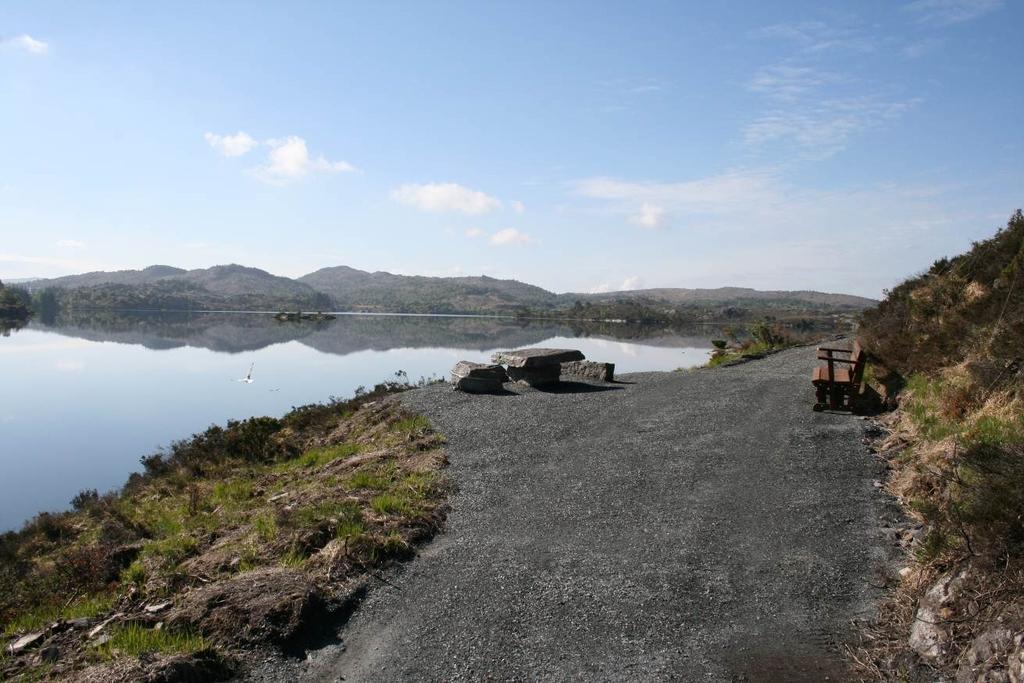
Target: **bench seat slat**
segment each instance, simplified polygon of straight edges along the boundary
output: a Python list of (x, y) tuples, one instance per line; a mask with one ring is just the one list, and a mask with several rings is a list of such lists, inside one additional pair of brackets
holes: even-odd
[[(834, 370), (833, 381), (838, 384), (851, 384), (853, 380), (850, 369), (842, 368), (837, 368)], [(814, 369), (812, 382), (828, 382), (829, 378), (828, 373), (828, 368), (824, 366), (819, 366)]]

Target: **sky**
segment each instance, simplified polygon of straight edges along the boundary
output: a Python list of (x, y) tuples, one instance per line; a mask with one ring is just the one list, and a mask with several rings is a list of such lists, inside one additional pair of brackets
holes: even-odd
[(191, 268), (238, 262), (292, 278), (333, 264), (408, 274), (510, 277), (560, 292), (672, 287), (738, 286), (843, 292), (877, 297), (903, 279), (995, 232), (1024, 201), (1024, 40), (1024, 4), (1015, 0), (928, 0), (841, 2), (276, 2), (7, 2), (0, 4), (0, 279), (14, 279), (167, 264)]

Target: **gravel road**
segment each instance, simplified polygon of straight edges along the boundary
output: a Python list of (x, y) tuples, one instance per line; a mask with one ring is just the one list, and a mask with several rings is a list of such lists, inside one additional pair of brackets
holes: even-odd
[(437, 386), (404, 394), (402, 400), (427, 416), (449, 439), (450, 474), (458, 485), (448, 528), (387, 584), (375, 587), (340, 634), (342, 642), (315, 652), (295, 673), (299, 679), (360, 681), (573, 680), (821, 681), (849, 679), (836, 645), (850, 632), (850, 619), (866, 614), (875, 595), (873, 572), (887, 558), (880, 519), (888, 513), (872, 482), (881, 474), (862, 443), (864, 422), (850, 415), (814, 413), (810, 373), (815, 362), (813, 349), (797, 348), (740, 366), (684, 372), (632, 374), (611, 385), (571, 383), (556, 393), (520, 388), (502, 396), (470, 396)]

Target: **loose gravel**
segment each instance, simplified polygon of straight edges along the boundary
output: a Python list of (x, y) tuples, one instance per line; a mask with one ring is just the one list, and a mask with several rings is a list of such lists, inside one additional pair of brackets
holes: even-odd
[(517, 387), (507, 395), (467, 395), (438, 385), (402, 395), (404, 403), (428, 416), (448, 440), (449, 472), (458, 487), (446, 532), (424, 548), (419, 557), (374, 588), (339, 634), (340, 642), (315, 652), (291, 671), (297, 679), (358, 681), (579, 680), (819, 681), (850, 678), (837, 647), (849, 636), (851, 619), (866, 615), (876, 595), (873, 572), (887, 560), (880, 519), (890, 513), (873, 483), (881, 473), (862, 442), (864, 422), (848, 414), (812, 413), (813, 393), (809, 378), (815, 359), (813, 350), (801, 347), (738, 366), (680, 372), (625, 375), (615, 384), (568, 383), (557, 392)]

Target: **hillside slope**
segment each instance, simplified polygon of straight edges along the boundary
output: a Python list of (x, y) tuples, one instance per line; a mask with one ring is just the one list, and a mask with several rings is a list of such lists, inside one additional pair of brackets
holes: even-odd
[(929, 271), (894, 288), (876, 309), (864, 313), (861, 335), (874, 360), (871, 371), (889, 390), (898, 389), (899, 410), (883, 419), (890, 435), (876, 446), (890, 466), (887, 489), (902, 502), (919, 527), (904, 534), (909, 566), (902, 572), (880, 614), (861, 660), (872, 675), (888, 680), (944, 680), (973, 681), (1022, 680), (1024, 670), (1024, 604), (1024, 416), (1024, 217), (1019, 210), (994, 237), (975, 244), (967, 254), (937, 261)]
[(620, 299), (646, 299), (673, 304), (694, 304), (739, 305), (754, 303), (773, 303), (778, 305), (799, 306), (818, 306), (838, 309), (859, 310), (876, 305), (877, 301), (859, 296), (803, 290), (795, 291), (761, 290), (737, 287), (723, 287), (711, 289), (660, 288), (635, 290), (624, 292), (613, 292), (605, 294), (564, 295), (566, 296), (582, 296), (587, 300), (596, 301)]
[(292, 309), (412, 313), (512, 314), (581, 317), (580, 306), (599, 318), (706, 320), (719, 318), (723, 310), (728, 318), (787, 312), (802, 316), (856, 311), (875, 304), (872, 300), (849, 295), (806, 291), (760, 291), (747, 288), (691, 289), (666, 288), (589, 294), (577, 293), (558, 294), (528, 283), (485, 276), (449, 277), (408, 276), (379, 271), (373, 273), (344, 266), (324, 268), (296, 279), (277, 276), (259, 269), (234, 264), (189, 270), (159, 264), (140, 270), (89, 273), (27, 282), (23, 286), (32, 292), (53, 291), (63, 308), (198, 310), (225, 309), (256, 310)]
[(187, 310), (236, 309), (248, 310), (307, 309), (321, 310), (331, 308), (332, 302), (329, 297), (305, 284), (288, 278), (274, 275), (259, 269), (231, 264), (202, 269), (184, 270), (168, 266), (153, 266), (140, 270), (97, 272), (46, 280), (35, 280), (25, 286), (32, 291), (56, 290), (62, 307)]
[(435, 277), (398, 275), (380, 271), (371, 273), (344, 266), (319, 269), (297, 280), (331, 296), (339, 309), (430, 313), (459, 312), (509, 312), (521, 306), (549, 307), (557, 301), (556, 295), (541, 288), (514, 280), (501, 280), (485, 276), (467, 277)]

